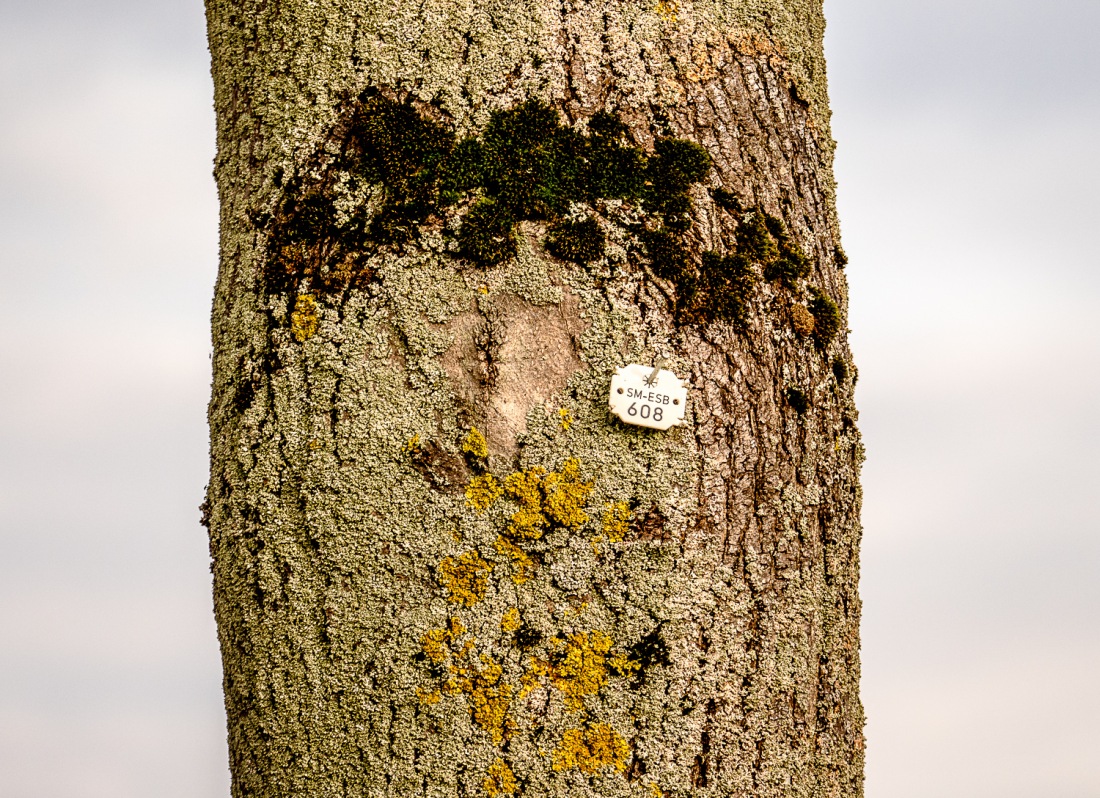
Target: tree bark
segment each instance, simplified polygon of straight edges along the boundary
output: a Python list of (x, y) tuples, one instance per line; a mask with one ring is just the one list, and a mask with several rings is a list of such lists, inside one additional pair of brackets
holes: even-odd
[[(835, 211), (819, 0), (589, 0), (373, 2), (369, 0), (206, 0), (218, 127), (217, 181), (221, 200), (221, 265), (213, 308), (214, 376), (210, 413), (212, 465), (207, 507), (235, 796), (861, 796), (864, 718), (858, 695), (859, 441), (844, 323), (848, 303)], [(660, 141), (686, 140), (703, 145), (712, 167), (690, 185), (683, 273), (662, 273), (652, 237), (660, 199), (574, 202), (563, 214), (591, 213), (609, 241), (599, 258), (579, 264), (550, 254), (553, 219), (534, 213), (516, 222), (514, 253), (486, 267), (454, 243), (481, 187), (416, 219), (404, 241), (328, 242), (279, 237), (305, 218), (305, 197), (322, 197), (330, 213), (378, 214), (379, 187), (347, 182), (349, 157), (372, 158), (356, 130), (368, 108), (406, 108), (438, 128), (475, 140), (506, 113), (536, 100), (585, 138), (598, 111), (614, 111), (631, 146), (657, 164)], [(689, 385), (686, 424), (663, 433), (626, 425), (607, 413), (609, 382), (618, 366), (661, 360)], [(689, 290), (687, 277), (754, 247), (760, 252), (742, 262), (743, 286)], [(741, 301), (733, 310), (714, 311), (718, 294)], [(783, 252), (804, 271), (782, 272)]]

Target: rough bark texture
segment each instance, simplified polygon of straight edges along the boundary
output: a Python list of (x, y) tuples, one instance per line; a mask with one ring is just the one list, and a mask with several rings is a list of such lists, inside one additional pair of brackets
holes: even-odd
[[(819, 0), (506, 2), (326, 0), (207, 0), (217, 115), (222, 260), (213, 313), (214, 362), (208, 514), (235, 796), (861, 796), (864, 720), (858, 694), (859, 444), (845, 336), (814, 336), (814, 297), (827, 295), (847, 314), (834, 209)], [(468, 136), (484, 128), (492, 113), (538, 97), (580, 128), (599, 110), (616, 110), (636, 144), (651, 151), (659, 134), (699, 142), (714, 166), (692, 193), (693, 223), (685, 238), (691, 255), (734, 252), (746, 215), (719, 208), (713, 189), (724, 189), (758, 214), (779, 218), (811, 266), (808, 276), (790, 282), (757, 276), (742, 323), (677, 317), (677, 282), (659, 278), (624, 238), (588, 267), (557, 260), (544, 251), (545, 223), (521, 221), (517, 256), (485, 269), (448, 251), (448, 227), (433, 216), (410, 242), (374, 252), (366, 279), (326, 293), (270, 286), (271, 226), (290, 186), (326, 180), (362, 90), (376, 86)], [(609, 379), (617, 366), (660, 359), (690, 384), (687, 425), (662, 433), (624, 426), (606, 412)], [(537, 535), (516, 531), (525, 507), (543, 519)], [(488, 455), (480, 458), (474, 427), (484, 433)]]

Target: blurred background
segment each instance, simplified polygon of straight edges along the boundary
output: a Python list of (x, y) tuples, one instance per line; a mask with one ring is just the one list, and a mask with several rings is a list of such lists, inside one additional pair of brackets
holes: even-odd
[[(869, 798), (1100, 798), (1100, 430), (1098, 216), (1100, 209), (1100, 3), (1090, 0), (827, 0), (829, 60), (842, 224), (850, 263), (852, 341), (860, 371), (858, 398), (869, 457), (865, 470), (863, 693), (869, 717), (867, 791)], [(217, 202), (211, 174), (215, 130), (200, 0), (0, 0), (0, 547), (0, 798), (228, 797), (225, 738), (205, 539), (197, 509), (206, 479), (205, 405), (209, 382), (209, 305), (216, 267)]]

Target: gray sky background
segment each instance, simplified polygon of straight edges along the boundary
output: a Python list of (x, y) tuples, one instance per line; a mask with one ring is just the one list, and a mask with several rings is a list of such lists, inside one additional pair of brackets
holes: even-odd
[[(1100, 206), (1100, 4), (1093, 0), (827, 0), (829, 61), (845, 246), (850, 256), (853, 343), (860, 371), (858, 398), (869, 457), (864, 474), (864, 697), (868, 713), (868, 797), (879, 798), (1100, 798), (1100, 376), (1098, 213)], [(210, 607), (206, 543), (197, 516), (206, 474), (205, 405), (209, 380), (208, 307), (216, 266), (216, 199), (212, 182), (213, 120), (200, 0), (0, 0), (0, 512), (0, 798), (224, 798), (228, 793), (218, 654)]]

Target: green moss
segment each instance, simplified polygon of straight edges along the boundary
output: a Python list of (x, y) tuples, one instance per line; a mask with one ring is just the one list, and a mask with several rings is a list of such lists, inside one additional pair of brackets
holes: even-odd
[[(267, 289), (279, 293), (303, 289), (337, 292), (374, 278), (368, 262), (379, 248), (397, 246), (417, 237), (423, 225), (458, 215), (458, 255), (480, 266), (494, 266), (516, 255), (515, 223), (526, 220), (549, 220), (548, 249), (557, 257), (585, 265), (603, 255), (604, 235), (596, 218), (568, 221), (563, 217), (576, 204), (611, 199), (639, 202), (658, 224), (658, 237), (643, 238), (647, 251), (657, 251), (656, 270), (666, 274), (687, 274), (691, 269), (681, 237), (693, 224), (689, 189), (708, 174), (711, 159), (699, 144), (674, 138), (658, 138), (653, 156), (629, 142), (627, 128), (615, 115), (600, 111), (589, 120), (587, 134), (563, 124), (557, 111), (536, 98), (492, 114), (482, 134), (457, 141), (447, 125), (425, 118), (412, 106), (376, 92), (364, 95), (351, 112), (343, 152), (319, 183), (307, 187), (293, 180), (286, 185), (284, 206), (273, 218), (268, 251)], [(372, 195), (348, 212), (346, 195), (363, 189)], [(338, 192), (336, 169), (345, 173)]]
[(585, 264), (598, 259), (603, 256), (605, 245), (605, 236), (595, 218), (590, 216), (578, 221), (561, 220), (551, 225), (546, 242), (547, 250), (556, 257), (580, 264)]
[(845, 268), (848, 264), (849, 260), (843, 248), (838, 244), (834, 250), (834, 261), (837, 267), (841, 269)]
[(849, 372), (848, 366), (845, 360), (837, 355), (832, 361), (831, 366), (831, 370), (837, 382), (842, 384), (847, 380)]
[(716, 205), (729, 212), (735, 214), (739, 214), (743, 210), (742, 205), (738, 197), (728, 190), (722, 188), (718, 188), (711, 191), (711, 195)]
[(642, 242), (645, 246), (649, 261), (654, 274), (663, 279), (677, 281), (688, 279), (692, 276), (692, 268), (690, 259), (682, 238), (663, 227), (657, 230), (646, 230), (641, 235)]
[(820, 348), (826, 347), (835, 337), (841, 328), (842, 320), (841, 314), (838, 306), (830, 297), (815, 287), (810, 287), (811, 299), (808, 309), (814, 318), (814, 340)]
[(460, 251), (463, 256), (485, 265), (494, 265), (514, 256), (516, 252), (516, 240), (514, 230), (514, 219), (506, 206), (494, 199), (486, 198), (475, 203), (463, 217), (458, 236)]
[(756, 275), (748, 258), (740, 253), (721, 257), (713, 252), (705, 252), (694, 289), (693, 301), (697, 311), (707, 318), (731, 322), (743, 325), (747, 318), (749, 303), (756, 281)]
[(804, 415), (809, 408), (809, 400), (806, 394), (801, 390), (795, 387), (789, 387), (784, 390), (784, 397), (789, 405), (800, 415)]
[(627, 144), (627, 128), (615, 115), (602, 111), (594, 115), (588, 125), (589, 132), (587, 158), (586, 184), (590, 200), (605, 198), (636, 199), (640, 198), (645, 188), (647, 159), (641, 149)]

